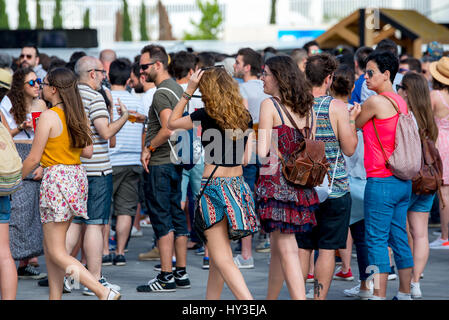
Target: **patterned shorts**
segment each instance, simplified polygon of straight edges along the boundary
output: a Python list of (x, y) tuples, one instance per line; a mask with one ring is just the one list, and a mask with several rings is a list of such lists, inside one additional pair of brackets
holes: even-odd
[[(242, 177), (217, 177), (211, 179), (204, 192), (199, 204), (201, 214), (195, 215), (195, 229), (202, 240), (205, 240), (203, 233), (207, 229), (226, 218), (228, 225), (229, 239), (236, 240), (245, 237), (257, 231), (257, 221), (254, 202), (251, 190)], [(202, 179), (202, 186), (203, 188), (208, 179)]]
[(40, 189), (40, 200), (39, 204), (42, 223), (57, 222), (63, 222), (68, 221), (74, 216), (78, 216), (89, 220), (87, 214), (88, 182), (86, 172), (82, 165), (55, 165), (44, 169), (44, 174)]

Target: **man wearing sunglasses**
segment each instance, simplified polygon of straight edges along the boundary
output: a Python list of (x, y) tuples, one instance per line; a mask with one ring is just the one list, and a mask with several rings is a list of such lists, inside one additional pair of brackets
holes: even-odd
[(39, 79), (44, 79), (47, 73), (39, 62), (40, 62), (39, 57), (39, 51), (37, 47), (33, 45), (29, 45), (31, 46), (26, 46), (22, 48), (21, 53), (19, 57), (19, 61), (20, 67), (29, 67), (33, 68), (33, 69)]

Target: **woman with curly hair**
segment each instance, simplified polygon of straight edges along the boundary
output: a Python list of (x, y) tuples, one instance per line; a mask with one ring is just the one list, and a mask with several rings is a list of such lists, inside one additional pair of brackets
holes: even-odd
[[(316, 224), (314, 212), (318, 207), (318, 196), (313, 188), (304, 188), (287, 182), (282, 173), (282, 164), (277, 160), (274, 168), (268, 163), (263, 166), (256, 186), (257, 210), (261, 221), (261, 225), (265, 232), (270, 234), (271, 252), (267, 299), (277, 299), (283, 284), (284, 279), (292, 299), (305, 299), (305, 286), (301, 269), (295, 233), (311, 230)], [(304, 138), (303, 127), (310, 127), (314, 117), (312, 108), (314, 101), (310, 84), (306, 81), (305, 77), (291, 58), (287, 56), (276, 56), (267, 60), (262, 75), (262, 79), (264, 83), (264, 91), (273, 97), (262, 101), (259, 124), (258, 155), (264, 159), (269, 154), (270, 158), (277, 159), (277, 151), (270, 147), (277, 142), (279, 154), (285, 159), (298, 148)], [(297, 129), (290, 119), (296, 123)], [(288, 116), (283, 110), (288, 110)]]
[(44, 239), (44, 249), (49, 277), (49, 296), (51, 300), (60, 300), (62, 296), (64, 275), (68, 274), (95, 293), (100, 300), (116, 300), (120, 298), (120, 294), (116, 291), (105, 287), (75, 258), (69, 255), (66, 250), (66, 233), (74, 216), (78, 216), (88, 219), (87, 210), (88, 180), (86, 172), (79, 157), (92, 158), (93, 148), (90, 128), (88, 122), (77, 86), (77, 79), (74, 73), (66, 68), (58, 68), (49, 72), (43, 82), (43, 98), (53, 106), (41, 115), (36, 130), (36, 136), (29, 155), (23, 163), (22, 176), (28, 175), (37, 164), (41, 163), (44, 169), (44, 173), (41, 187), (39, 204), (41, 221), (43, 225)]
[[(40, 273), (36, 267), (37, 257), (43, 254), (42, 239), (42, 228), (39, 219), (39, 209), (38, 205), (40, 181), (42, 177), (42, 168), (38, 166), (33, 172), (24, 179), (22, 188), (11, 196), (10, 240), (12, 257), (16, 260), (20, 260), (18, 270), (19, 279), (41, 279), (45, 277), (46, 273)], [(19, 154), (23, 160), (28, 156), (34, 137), (34, 132), (30, 113), (36, 111), (40, 112), (46, 110), (46, 106), (43, 100), (39, 99), (39, 85), (42, 81), (36, 75), (32, 68), (21, 68), (16, 71), (13, 76), (10, 90), (0, 103), (2, 122), (8, 129), (12, 136)]]
[[(254, 204), (250, 188), (243, 179), (243, 172), (242, 165), (246, 164), (251, 153), (250, 143), (252, 136), (252, 120), (248, 111), (245, 107), (239, 91), (238, 85), (224, 69), (219, 67), (211, 67), (197, 70), (192, 76), (182, 98), (173, 111), (168, 121), (169, 130), (181, 129), (188, 130), (193, 128), (194, 122), (200, 122), (202, 129), (202, 141), (205, 151), (205, 166), (203, 174), (202, 187), (203, 194), (199, 200), (194, 222), (196, 231), (207, 246), (210, 259), (209, 277), (207, 286), (206, 299), (219, 299), (225, 282), (231, 291), (237, 299), (249, 299), (253, 298), (238, 267), (234, 263), (229, 239), (237, 240), (256, 232), (257, 228)], [(194, 112), (188, 116), (182, 117), (183, 110), (198, 86), (199, 87), (205, 107)]]

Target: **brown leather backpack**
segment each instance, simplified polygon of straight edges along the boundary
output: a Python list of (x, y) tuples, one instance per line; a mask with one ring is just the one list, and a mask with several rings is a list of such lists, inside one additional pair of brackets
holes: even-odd
[(440, 154), (433, 141), (427, 137), (426, 133), (422, 133), (421, 136), (422, 152), (422, 156), (421, 167), (418, 173), (412, 180), (412, 188), (413, 192), (419, 195), (433, 194), (438, 191), (443, 183), (442, 175), (443, 173), (443, 167), (441, 158)]
[(316, 140), (315, 139), (313, 132), (314, 123), (313, 110), (311, 111), (312, 117), (311, 125), (309, 127), (309, 113), (307, 116), (306, 121), (307, 125), (303, 129), (299, 129), (296, 123), (284, 105), (276, 102), (276, 100), (272, 98), (273, 103), (280, 106), (294, 127), (302, 133), (304, 137), (297, 150), (294, 151), (289, 157), (286, 162), (278, 150), (278, 155), (283, 165), (282, 172), (286, 180), (294, 184), (309, 188), (315, 187), (323, 183), (324, 178), (328, 173), (329, 164), (325, 154), (325, 142)]

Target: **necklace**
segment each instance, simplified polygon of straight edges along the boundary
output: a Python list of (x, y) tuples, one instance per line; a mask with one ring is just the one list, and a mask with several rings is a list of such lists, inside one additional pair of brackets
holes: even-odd
[(61, 102), (59, 102), (54, 105), (52, 105), (52, 108), (57, 106), (58, 105), (63, 104), (62, 100)]

